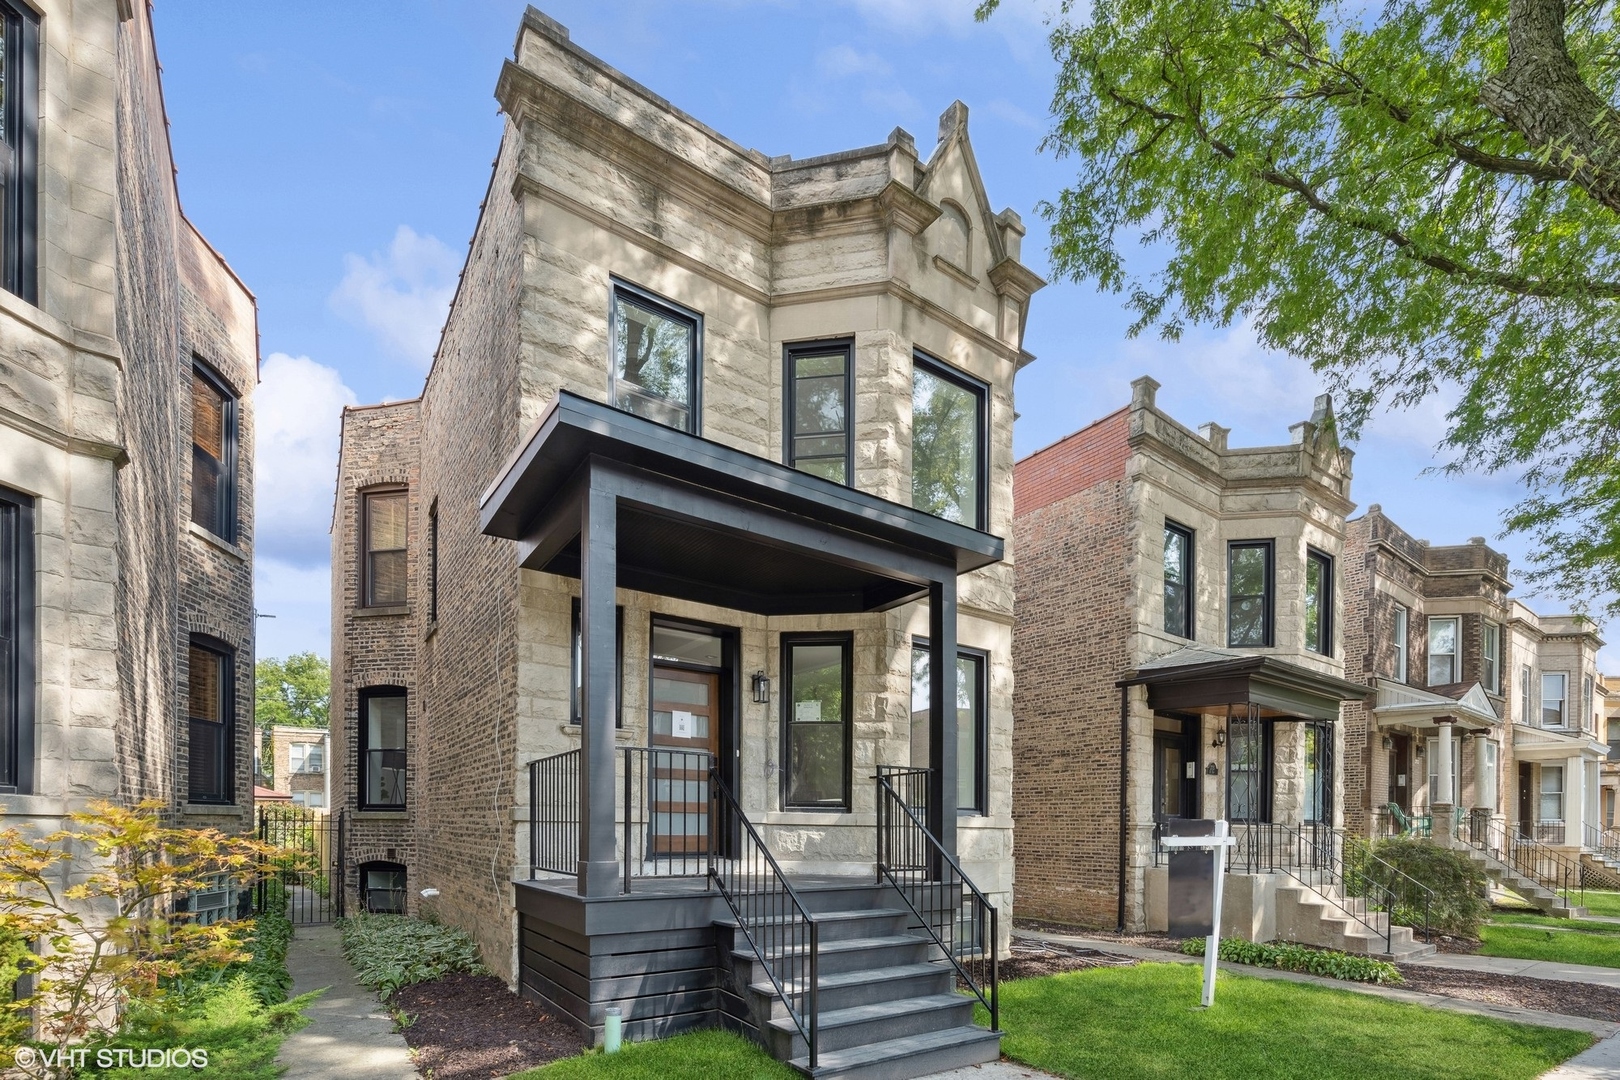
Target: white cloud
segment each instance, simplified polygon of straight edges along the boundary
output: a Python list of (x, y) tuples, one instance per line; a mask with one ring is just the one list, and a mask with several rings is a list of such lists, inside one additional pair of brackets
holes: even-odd
[(255, 607), (264, 617), (257, 620), (256, 655), (261, 658), (286, 656), (293, 653), (309, 651), (324, 656), (330, 655), (330, 570), (326, 561), (310, 566), (298, 566), (259, 554), (255, 560)]
[(823, 51), (817, 58), (816, 69), (820, 75), (840, 78), (861, 75), (887, 76), (893, 71), (891, 65), (878, 54), (859, 51), (847, 44), (839, 44)]
[(890, 63), (877, 53), (861, 51), (848, 44), (840, 44), (821, 51), (812, 67), (813, 75), (796, 74), (790, 85), (792, 103), (797, 110), (806, 114), (823, 114), (835, 108), (842, 93), (853, 92), (866, 107), (881, 115), (898, 118), (913, 115), (917, 109), (917, 101), (899, 82)]
[(400, 225), (386, 252), (376, 252), (364, 257), (351, 253), (344, 256), (345, 275), (328, 299), (335, 312), (372, 331), (388, 350), (424, 369), (430, 364), (454, 291), (462, 260), (446, 245), (432, 235), (419, 235), (407, 225)]
[(261, 365), (261, 382), (254, 395), (256, 439), (255, 452), (256, 549), (261, 560), (267, 557), (301, 567), (319, 564), (329, 556), (329, 534), (342, 409), (358, 400), (337, 371), (305, 357), (274, 353)]

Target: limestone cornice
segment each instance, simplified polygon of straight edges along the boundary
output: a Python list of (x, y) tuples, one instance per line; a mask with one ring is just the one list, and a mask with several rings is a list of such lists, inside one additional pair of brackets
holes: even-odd
[(121, 444), (94, 439), (87, 439), (64, 432), (0, 405), (0, 423), (40, 441), (72, 454), (111, 461), (120, 467), (128, 463), (129, 457), (125, 447)]
[(1027, 302), (1029, 298), (1047, 284), (1045, 280), (1015, 259), (1005, 258), (996, 264), (988, 271), (987, 276), (998, 294), (1010, 297), (1021, 302)]
[(890, 278), (870, 282), (772, 295), (771, 303), (780, 306), (815, 303), (870, 296), (888, 296), (914, 307), (945, 325), (952, 331), (970, 339), (981, 348), (1010, 363), (1028, 362), (1034, 358), (1017, 347), (1011, 346), (969, 322), (956, 313), (915, 292), (908, 287)]
[(936, 220), (942, 212), (941, 208), (897, 181), (891, 180), (878, 195), (876, 201), (878, 206), (885, 216), (885, 223), (892, 228), (898, 228), (913, 236), (919, 234)]

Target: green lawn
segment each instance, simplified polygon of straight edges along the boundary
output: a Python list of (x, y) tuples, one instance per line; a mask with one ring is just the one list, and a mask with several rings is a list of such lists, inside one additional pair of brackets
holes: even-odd
[(1620, 917), (1620, 892), (1590, 890), (1586, 891), (1584, 904), (1589, 914), (1610, 917)]
[(1111, 1080), (1370, 1080), (1528, 1080), (1591, 1045), (1592, 1037), (1580, 1032), (1528, 1026), (1385, 1000), (1374, 996), (1222, 972), (1213, 1010), (1198, 1009), (1202, 968), (1188, 965), (1144, 964), (1129, 968), (1103, 968), (1002, 984), (1001, 1007), (1005, 1055), (1028, 1065), (1071, 1078), (1107, 1077)]
[(1600, 934), (1620, 935), (1620, 923), (1611, 923), (1582, 920), (1564, 919), (1537, 914), (1502, 913), (1498, 912), (1491, 917), (1490, 925), (1534, 926), (1552, 929), (1560, 928), (1568, 930)]
[(724, 1031), (706, 1030), (658, 1041), (628, 1044), (618, 1053), (610, 1056), (594, 1051), (515, 1075), (509, 1080), (803, 1080), (798, 1073), (769, 1057), (757, 1045)]
[[(1492, 925), (1481, 928), (1481, 955), (1620, 968), (1620, 936), (1606, 931), (1589, 933), (1571, 929), (1544, 929), (1535, 925)], [(1565, 923), (1566, 927), (1580, 924)]]

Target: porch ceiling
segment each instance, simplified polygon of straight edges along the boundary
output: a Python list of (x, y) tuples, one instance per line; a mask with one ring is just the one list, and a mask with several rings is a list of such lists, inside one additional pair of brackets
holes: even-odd
[(581, 571), (581, 505), (590, 490), (610, 491), (617, 516), (615, 562), (619, 586), (764, 614), (835, 613), (878, 610), (927, 595), (928, 583), (1001, 560), (1004, 545), (1000, 539), (561, 391), (528, 439), (481, 501), (481, 522), (484, 533), (517, 541), (523, 567), (577, 577)]
[(1296, 665), (1270, 655), (1255, 655), (1192, 645), (1142, 665), (1115, 685), (1122, 686), (1145, 685), (1149, 704), (1155, 711), (1178, 712), (1213, 711), (1234, 703), (1258, 705), (1261, 719), (1338, 720), (1341, 701), (1365, 699), (1373, 693), (1370, 688)]

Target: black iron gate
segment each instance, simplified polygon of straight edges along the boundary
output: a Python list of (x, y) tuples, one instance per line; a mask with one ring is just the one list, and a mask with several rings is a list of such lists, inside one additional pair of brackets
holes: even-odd
[(259, 839), (283, 850), (270, 858), (257, 890), (257, 910), (262, 912), (282, 905), (293, 923), (304, 925), (327, 923), (344, 916), (344, 813), (327, 814), (299, 806), (261, 807), (259, 814)]

